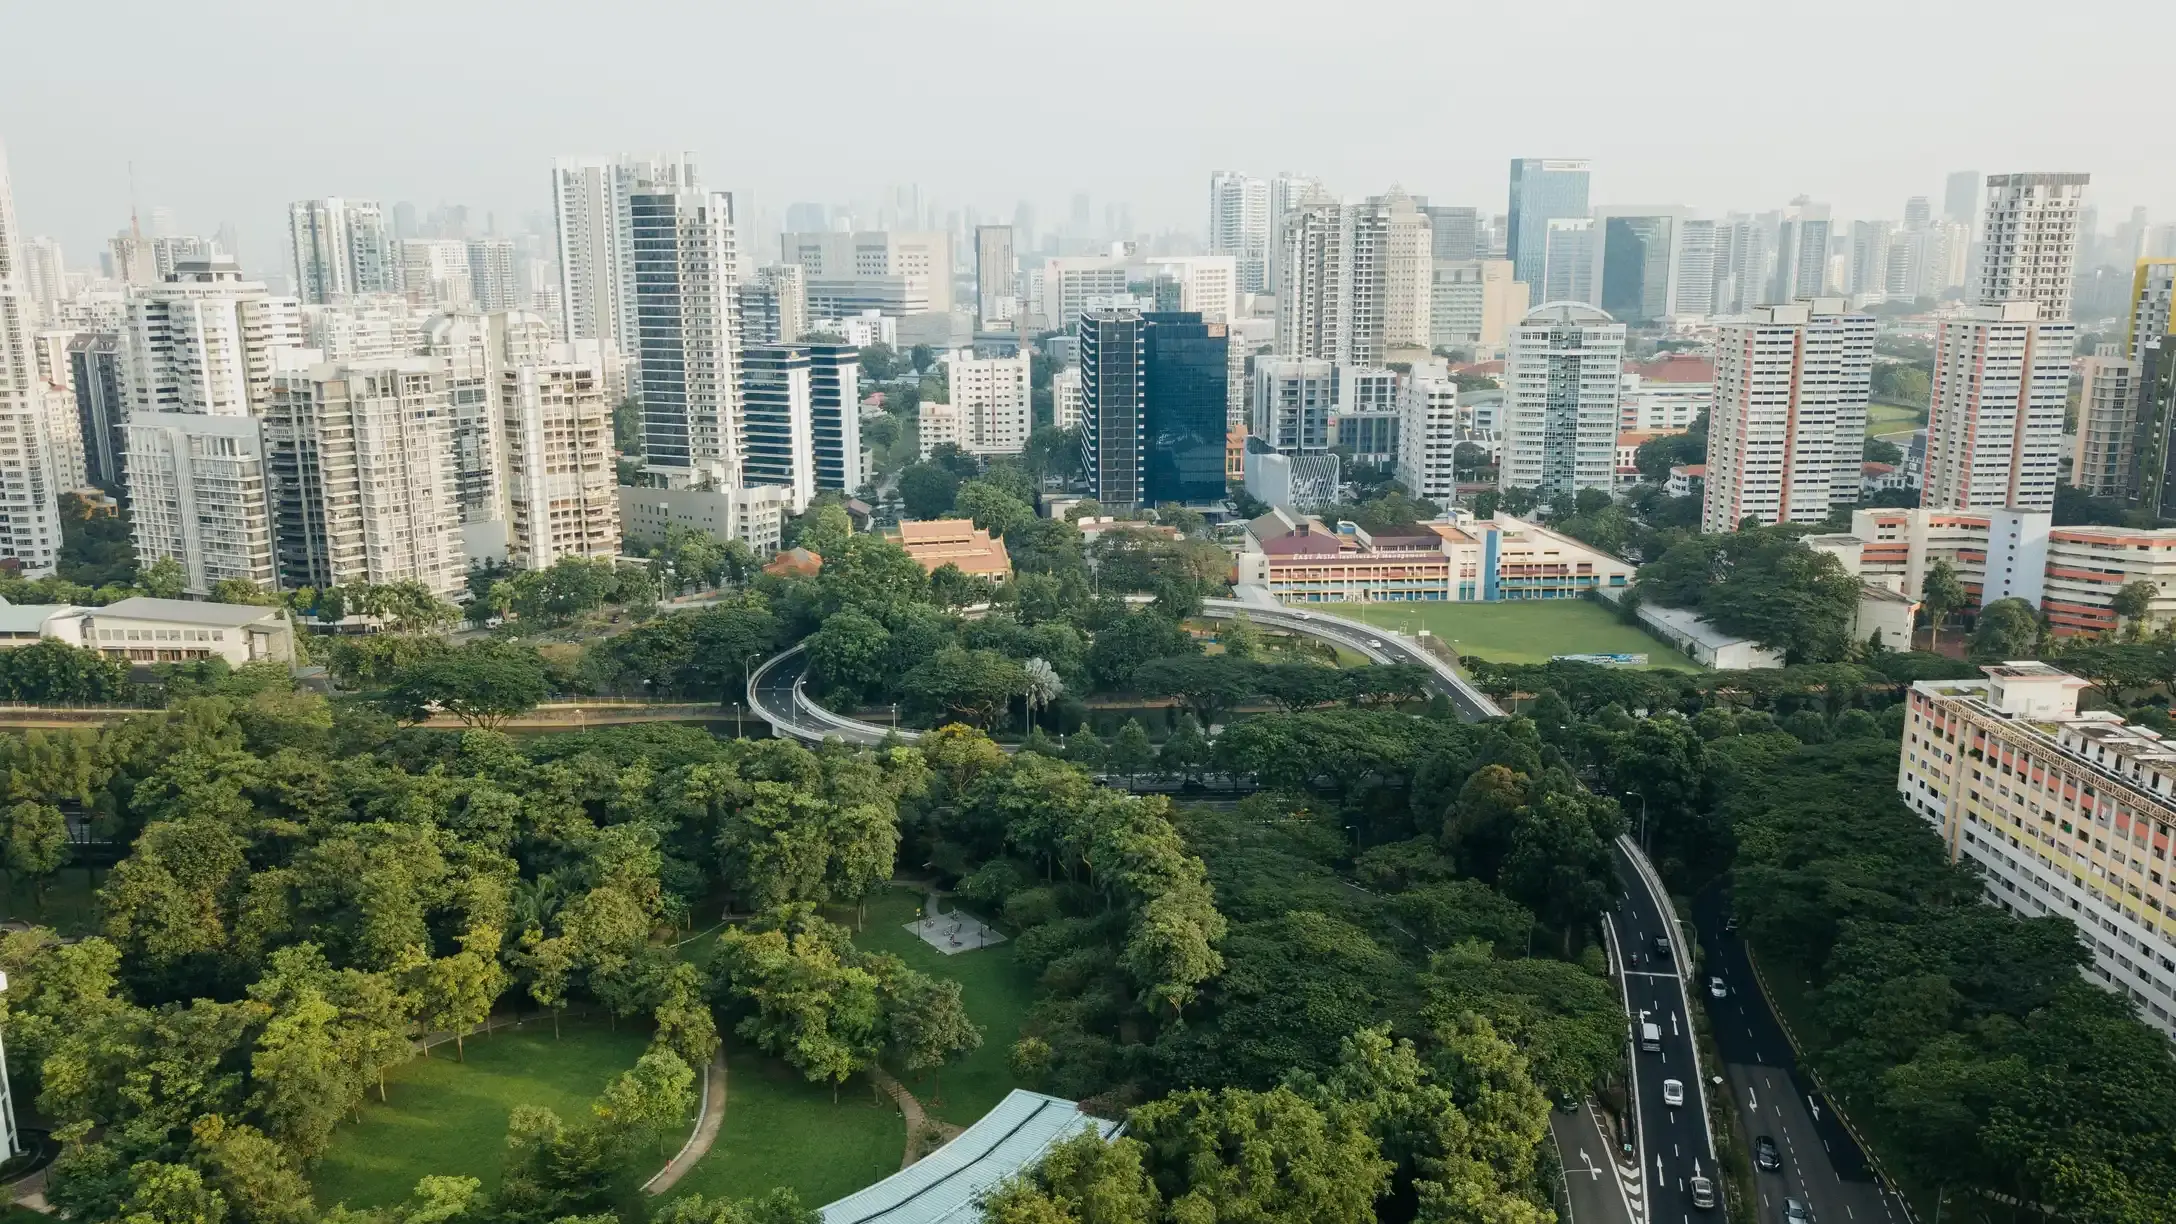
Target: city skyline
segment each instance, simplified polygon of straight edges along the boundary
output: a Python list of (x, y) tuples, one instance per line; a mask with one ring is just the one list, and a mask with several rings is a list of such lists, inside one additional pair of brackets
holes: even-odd
[[(1804, 32), (1784, 69), (1818, 76), (1837, 101), (1816, 110), (1734, 105), (1713, 74), (1628, 73), (1622, 85), (1538, 89), (1485, 56), (1451, 57), (1457, 71), (1380, 74), (1354, 54), (1396, 32), (1399, 45), (1517, 45), (1548, 30), (1550, 54), (1571, 79), (1600, 81), (1608, 64), (1652, 64), (1659, 55), (1732, 60), (1764, 44), (1759, 31), (1697, 16), (1717, 5), (1687, 4), (1671, 23), (1602, 14), (1555, 29), (1557, 15), (1511, 11), (1479, 20), (1413, 4), (1377, 4), (1366, 19), (1292, 38), (1273, 12), (1246, 28), (1203, 6), (1127, 7), (1084, 29), (1067, 14), (975, 3), (904, 13), (852, 2), (822, 23), (836, 67), (866, 84), (797, 98), (791, 116), (741, 104), (748, 97), (785, 96), (793, 58), (746, 56), (733, 91), (705, 90), (705, 73), (660, 71), (632, 18), (566, 40), (549, 6), (505, 15), (394, 4), (366, 27), (336, 15), (250, 3), (227, 4), (225, 20), (152, 13), (134, 16), (137, 37), (110, 40), (86, 6), (41, 6), (17, 23), (26, 46), (100, 45), (106, 105), (83, 107), (81, 70), (66, 56), (29, 57), (0, 86), (24, 229), (86, 251), (129, 223), (129, 205), (169, 207), (183, 233), (235, 226), (249, 271), (276, 270), (285, 209), (294, 200), (328, 197), (468, 206), (476, 229), (492, 214), (505, 234), (550, 211), (548, 167), (554, 157), (686, 146), (702, 160), (709, 189), (735, 192), (742, 210), (781, 219), (790, 203), (870, 201), (911, 184), (927, 199), (1003, 222), (1024, 199), (1051, 225), (1084, 190), (1100, 225), (1106, 205), (1123, 205), (1141, 231), (1207, 235), (1204, 185), (1214, 169), (1312, 174), (1342, 198), (1382, 193), (1395, 183), (1436, 203), (1503, 209), (1509, 160), (1524, 156), (1590, 160), (1595, 205), (1666, 199), (1708, 214), (1775, 209), (1802, 193), (1831, 204), (1840, 219), (1900, 219), (1909, 196), (1942, 197), (1945, 176), (1963, 167), (2027, 166), (2090, 172), (2104, 223), (2143, 205), (2151, 217), (2176, 217), (2176, 166), (2137, 155), (2134, 136), (2092, 117), (2151, 108), (2145, 76), (2107, 73), (2090, 92), (2037, 93), (2031, 110), (1992, 108), (1970, 67), (1999, 35), (1937, 14), (1854, 5)], [(1159, 75), (1154, 97), (1121, 116), (1156, 139), (1091, 144), (1049, 138), (1108, 102), (1038, 86), (1070, 65), (1121, 63), (1152, 45), (1221, 46), (1259, 80), (1311, 79), (1315, 87), (1274, 94), (1235, 88), (1225, 77)], [(213, 74), (181, 92), (154, 85), (169, 62), (237, 61), (299, 42), (313, 47), (313, 76), (381, 80), (392, 63), (430, 77), (431, 89), (379, 89), (350, 109), (261, 106), (254, 73)], [(985, 74), (916, 73), (903, 134), (890, 140), (868, 129), (869, 102), (902, 63), (933, 63), (974, 50), (978, 39), (1020, 53), (1024, 105), (990, 109)], [(792, 13), (676, 17), (682, 46), (795, 42), (816, 28)], [(2099, 48), (2098, 34), (2173, 20), (2097, 3), (2036, 38), (2040, 57), (2082, 63)], [(1941, 43), (1950, 53), (1901, 78), (1853, 51), (1855, 8), (1878, 14), (1891, 42)], [(778, 126), (863, 134), (850, 158), (792, 154), (771, 136)], [(1592, 114), (1631, 91), (1656, 122), (1597, 126)], [(974, 125), (974, 141), (931, 140), (948, 110)], [(430, 43), (400, 36), (409, 18), (431, 23)], [(552, 79), (586, 82), (580, 89), (537, 90)], [(156, 129), (128, 117), (152, 109), (163, 119)]]

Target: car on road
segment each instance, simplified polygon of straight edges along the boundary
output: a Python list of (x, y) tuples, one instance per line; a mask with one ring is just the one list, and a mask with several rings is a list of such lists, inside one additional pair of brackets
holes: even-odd
[(1692, 1204), (1696, 1209), (1705, 1210), (1712, 1209), (1715, 1205), (1715, 1194), (1711, 1180), (1703, 1175), (1695, 1174), (1688, 1181)]
[(1814, 1218), (1810, 1206), (1803, 1201), (1795, 1198), (1786, 1198), (1782, 1218), (1785, 1224), (1813, 1224)]
[(1659, 958), (1668, 959), (1671, 953), (1670, 939), (1663, 935), (1659, 935), (1654, 938), (1653, 944), (1655, 955)]
[(1651, 1022), (1643, 1022), (1640, 1027), (1641, 1037), (1641, 1049), (1650, 1052), (1659, 1052), (1661, 1048), (1660, 1026)]
[(1728, 987), (1720, 976), (1711, 976), (1709, 982), (1709, 992), (1712, 997), (1718, 1000), (1728, 998)]
[(1781, 1165), (1779, 1149), (1774, 1139), (1766, 1135), (1757, 1136), (1754, 1147), (1754, 1156), (1756, 1165), (1759, 1169), (1767, 1171), (1780, 1171)]
[(1727, 932), (1734, 932), (1738, 929), (1739, 921), (1737, 917), (1733, 914), (1727, 918), (1723, 928)]
[(1683, 1082), (1673, 1078), (1664, 1080), (1662, 1086), (1663, 1098), (1666, 1105), (1675, 1106), (1682, 1106), (1685, 1098)]
[(1379, 649), (1383, 648), (1383, 642), (1378, 639), (1371, 638), (1366, 640), (1369, 647)]

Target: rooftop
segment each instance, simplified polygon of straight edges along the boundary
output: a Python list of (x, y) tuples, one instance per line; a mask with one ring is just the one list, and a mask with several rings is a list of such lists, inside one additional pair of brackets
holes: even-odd
[(981, 1219), (981, 1197), (1038, 1160), (1051, 1146), (1084, 1130), (1092, 1130), (1107, 1141), (1120, 1131), (1122, 1124), (1086, 1116), (1072, 1101), (1016, 1089), (985, 1115), (937, 1151), (877, 1183), (821, 1208), (822, 1224), (970, 1224)]
[(994, 539), (984, 530), (977, 528), (967, 518), (901, 522), (899, 526), (901, 546), (929, 573), (950, 564), (970, 575), (1001, 576), (1012, 572), (1009, 555), (1002, 539)]
[(147, 597), (133, 597), (90, 610), (92, 618), (109, 617), (161, 621), (221, 627), (239, 627), (255, 623), (277, 615), (276, 609), (267, 606), (203, 602)]
[(1638, 374), (1644, 381), (1692, 384), (1713, 383), (1715, 375), (1713, 360), (1706, 358), (1671, 354), (1646, 362), (1628, 361), (1625, 366), (1627, 372)]
[(87, 611), (74, 605), (12, 605), (0, 600), (0, 634), (33, 634), (41, 632), (46, 622), (54, 616)]

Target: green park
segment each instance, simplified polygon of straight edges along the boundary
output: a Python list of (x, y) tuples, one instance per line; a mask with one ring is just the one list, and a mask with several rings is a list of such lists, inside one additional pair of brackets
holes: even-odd
[(1412, 636), (1423, 630), (1449, 644), (1457, 654), (1505, 664), (1537, 664), (1567, 654), (1647, 654), (1645, 667), (1702, 670), (1697, 663), (1639, 627), (1624, 623), (1612, 608), (1588, 599), (1508, 601), (1489, 603), (1415, 602), (1336, 605), (1323, 610)]

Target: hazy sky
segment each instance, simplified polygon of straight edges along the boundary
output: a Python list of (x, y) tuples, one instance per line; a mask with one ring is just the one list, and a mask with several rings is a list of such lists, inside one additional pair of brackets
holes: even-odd
[(2162, 0), (1768, 3), (1757, 0), (1460, 3), (1455, 0), (1065, 0), (721, 0), (715, 3), (211, 0), (179, 5), (86, 0), (9, 0), (0, 119), (25, 232), (58, 236), (77, 265), (127, 221), (131, 160), (141, 205), (168, 204), (184, 233), (235, 223), (252, 268), (280, 267), (280, 212), (289, 199), (329, 194), (496, 211), (504, 228), (545, 207), (553, 155), (690, 147), (707, 181), (778, 211), (791, 199), (842, 202), (913, 182), (929, 197), (1005, 215), (1024, 197), (1053, 222), (1075, 191), (1130, 204), (1142, 228), (1201, 230), (1210, 170), (1313, 172), (1342, 194), (1368, 194), (1398, 182), (1437, 201), (1504, 209), (1507, 159), (1519, 155), (1592, 157), (1594, 203), (1684, 203), (1709, 212), (1776, 208), (1801, 192), (1833, 204), (1839, 218), (1899, 217), (1907, 195), (1939, 196), (1949, 170), (2089, 170), (2104, 229), (2137, 204), (2176, 221), (2176, 148), (2163, 124), (2169, 82), (2125, 49), (2171, 45), (2176, 9)]

